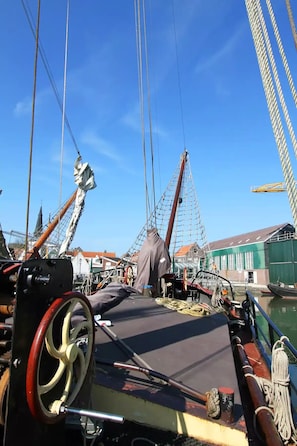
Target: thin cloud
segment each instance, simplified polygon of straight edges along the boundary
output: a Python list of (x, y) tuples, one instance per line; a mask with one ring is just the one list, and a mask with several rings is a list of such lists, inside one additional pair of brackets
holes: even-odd
[(26, 98), (22, 101), (19, 101), (15, 106), (13, 112), (16, 117), (24, 116), (30, 114), (32, 109), (32, 100), (28, 98)]
[(139, 105), (137, 105), (129, 112), (128, 112), (121, 118), (121, 122), (126, 126), (131, 129), (137, 132), (139, 132), (141, 129), (140, 120), (139, 109)]
[[(31, 97), (26, 96), (23, 100), (18, 101), (15, 106), (13, 112), (16, 117), (19, 117), (28, 115), (32, 113), (32, 97)], [(40, 107), (47, 102), (46, 101), (53, 96), (53, 91), (51, 86), (48, 86), (44, 88), (37, 91), (35, 99), (35, 110), (39, 107)]]
[(212, 70), (216, 66), (222, 61), (223, 61), (232, 54), (240, 39), (243, 33), (243, 30), (247, 27), (243, 24), (237, 28), (236, 32), (228, 39), (230, 40), (225, 41), (223, 46), (220, 48), (205, 61), (197, 64), (195, 68), (195, 73), (200, 73)]
[[(139, 114), (136, 110), (136, 106), (132, 111), (127, 113), (121, 118), (121, 122), (127, 127), (140, 134), (142, 130)], [(156, 137), (160, 137), (164, 139), (168, 139), (169, 132), (162, 128), (161, 128), (159, 124), (153, 124), (153, 128), (152, 132)], [(145, 131), (146, 135), (148, 135), (150, 130), (149, 124), (147, 121), (145, 124)]]
[(95, 151), (108, 158), (112, 160), (112, 161), (119, 162), (121, 161), (121, 159), (114, 149), (114, 147), (108, 142), (91, 131), (87, 131), (82, 135), (81, 139), (82, 143), (87, 145), (89, 146)]

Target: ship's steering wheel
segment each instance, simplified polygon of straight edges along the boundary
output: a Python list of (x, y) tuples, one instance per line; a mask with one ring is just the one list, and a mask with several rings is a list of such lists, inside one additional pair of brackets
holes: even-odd
[(132, 286), (133, 282), (134, 275), (133, 274), (133, 270), (131, 266), (127, 266), (126, 271), (125, 269), (124, 280), (125, 284)]
[[(28, 405), (33, 416), (40, 421), (47, 424), (53, 424), (61, 420), (65, 415), (58, 410), (61, 405), (69, 406), (78, 395), (83, 385), (91, 364), (94, 342), (94, 323), (92, 309), (88, 300), (83, 294), (76, 292), (67, 292), (53, 302), (42, 318), (33, 341), (28, 360), (26, 379), (26, 392)], [(78, 309), (83, 316), (75, 327), (72, 326), (73, 311)]]

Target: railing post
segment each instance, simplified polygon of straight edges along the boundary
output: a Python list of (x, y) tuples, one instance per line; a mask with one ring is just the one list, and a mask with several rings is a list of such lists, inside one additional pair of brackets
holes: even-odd
[(274, 331), (271, 325), (271, 324), (268, 323), (269, 336), (270, 344), (271, 344), (270, 346), (271, 350), (273, 346), (275, 341), (273, 340), (275, 339), (274, 335)]

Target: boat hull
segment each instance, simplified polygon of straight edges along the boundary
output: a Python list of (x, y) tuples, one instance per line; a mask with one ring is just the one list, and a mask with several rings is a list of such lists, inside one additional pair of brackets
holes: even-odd
[(274, 296), (281, 298), (293, 298), (297, 299), (297, 288), (292, 287), (288, 287), (270, 283), (270, 284), (267, 285), (268, 288)]

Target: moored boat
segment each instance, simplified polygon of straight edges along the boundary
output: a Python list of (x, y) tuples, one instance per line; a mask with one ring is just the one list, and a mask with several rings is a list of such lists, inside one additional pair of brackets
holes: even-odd
[(281, 298), (297, 298), (297, 288), (289, 286), (286, 286), (282, 284), (276, 284), (270, 283), (266, 286), (274, 296)]

